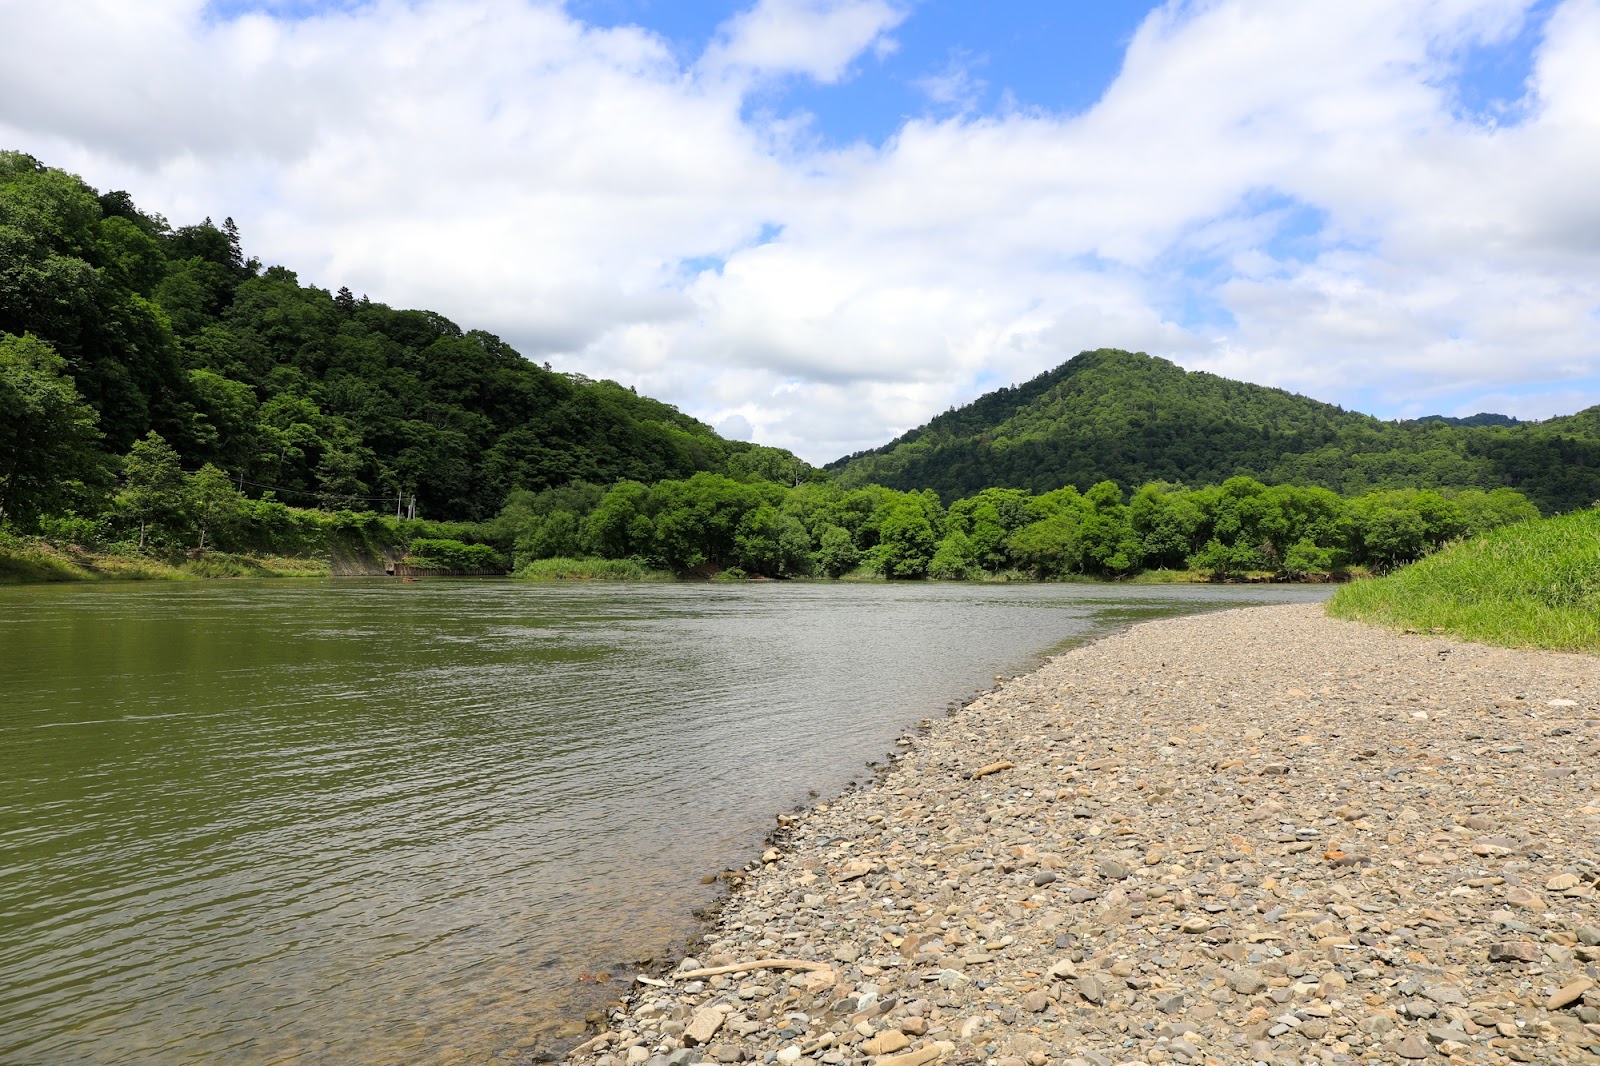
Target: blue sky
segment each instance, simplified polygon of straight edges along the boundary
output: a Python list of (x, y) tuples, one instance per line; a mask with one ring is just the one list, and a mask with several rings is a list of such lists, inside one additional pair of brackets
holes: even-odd
[(147, 0), (136, 8), (0, 0), (12, 60), (0, 68), (0, 144), (21, 148), (179, 221), (232, 215), (254, 255), (295, 267), (306, 281), (437, 312), (499, 333), (532, 359), (634, 385), (726, 430), (823, 460), (879, 443), (995, 386), (1024, 380), (1090, 347), (1121, 346), (1392, 418), (1493, 410), (1538, 419), (1600, 402), (1600, 0), (1345, 0), (1335, 5), (1256, 0), (960, 3), (955, 0)]
[[(835, 143), (862, 140), (877, 143), (893, 136), (907, 119), (964, 108), (991, 113), (1013, 106), (1071, 113), (1091, 107), (1115, 77), (1129, 39), (1155, 4), (1140, 0), (1039, 2), (1024, 0), (995, 4), (979, 4), (957, 0), (926, 0), (905, 5), (906, 17), (894, 32), (895, 48), (885, 56), (865, 55), (854, 64), (853, 76), (841, 85), (821, 86), (802, 78), (791, 78), (752, 99), (749, 106), (804, 110), (815, 117), (819, 135)], [(567, 9), (598, 25), (637, 24), (670, 38), (686, 57), (698, 56), (723, 22), (747, 5), (729, 2), (665, 2), (661, 0), (572, 0)], [(929, 100), (926, 82), (956, 76), (971, 92), (948, 104)]]

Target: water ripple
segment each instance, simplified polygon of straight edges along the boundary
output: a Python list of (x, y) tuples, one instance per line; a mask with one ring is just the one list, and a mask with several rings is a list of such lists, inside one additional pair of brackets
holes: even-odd
[(474, 1062), (520, 1061), (606, 993), (576, 980), (665, 950), (692, 930), (690, 909), (710, 898), (700, 876), (746, 860), (775, 813), (845, 786), (908, 725), (1064, 644), (1154, 614), (1316, 594), (1270, 590), (915, 586), (539, 586), (419, 581), (0, 589), (0, 1020), (0, 1062), (386, 1062), (458, 1051)]

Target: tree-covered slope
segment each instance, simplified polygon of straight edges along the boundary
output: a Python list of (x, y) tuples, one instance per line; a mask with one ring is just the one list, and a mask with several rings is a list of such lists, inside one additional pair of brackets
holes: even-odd
[(1439, 419), (1393, 424), (1295, 394), (1182, 369), (1163, 359), (1110, 348), (1084, 353), (1020, 386), (995, 391), (960, 409), (949, 411), (883, 447), (830, 463), (846, 484), (876, 483), (903, 490), (932, 488), (946, 501), (973, 494), (987, 487), (1015, 487), (1039, 493), (1070, 484), (1082, 490), (1106, 478), (1125, 484), (1164, 480), (1192, 485), (1218, 484), (1233, 476), (1248, 475), (1269, 483), (1314, 485), (1353, 495), (1377, 489), (1442, 487), (1519, 488), (1547, 512), (1586, 506), (1600, 498), (1600, 408), (1540, 424), (1507, 424), (1473, 418), (1458, 426)]
[[(107, 484), (116, 459), (152, 429), (177, 449), (186, 468), (214, 462), (255, 494), (271, 485), (287, 503), (382, 508), (415, 494), (420, 512), (438, 518), (486, 518), (514, 489), (545, 489), (575, 481), (683, 479), (698, 471), (804, 471), (789, 454), (728, 441), (676, 409), (610, 382), (557, 373), (530, 363), (492, 333), (465, 329), (429, 311), (405, 310), (300, 284), (292, 270), (245, 258), (232, 220), (173, 228), (162, 216), (141, 212), (124, 192), (101, 195), (78, 178), (18, 152), (0, 153), (0, 339), (12, 353), (0, 392), (0, 422), (42, 418), (23, 401), (66, 376), (92, 411), (99, 459), (51, 475), (86, 507)], [(48, 500), (0, 500), (15, 515), (64, 504), (59, 491)]]

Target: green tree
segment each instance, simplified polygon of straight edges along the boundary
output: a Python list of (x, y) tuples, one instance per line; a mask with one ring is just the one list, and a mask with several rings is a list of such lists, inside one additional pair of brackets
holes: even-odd
[(848, 530), (836, 525), (823, 525), (820, 532), (817, 556), (818, 565), (827, 576), (837, 578), (855, 568), (860, 562), (861, 554)]
[(965, 580), (976, 576), (980, 570), (980, 557), (973, 539), (959, 529), (950, 529), (940, 542), (929, 564), (928, 576), (943, 580)]
[(149, 528), (163, 526), (176, 518), (182, 511), (185, 499), (185, 481), (177, 453), (159, 434), (152, 430), (134, 444), (122, 463), (122, 486), (114, 498), (113, 505), (119, 513), (138, 524), (140, 550), (145, 549)]
[(1539, 518), (1538, 509), (1522, 494), (1512, 489), (1501, 487), (1488, 492), (1472, 489), (1455, 492), (1449, 498), (1460, 508), (1467, 535), (1477, 536), (1500, 526)]
[(238, 519), (243, 511), (245, 500), (226, 473), (208, 462), (189, 478), (185, 487), (186, 509), (198, 534), (198, 548), (203, 551), (206, 547), (208, 535)]
[(1369, 493), (1350, 502), (1352, 533), (1357, 543), (1357, 556), (1382, 569), (1414, 561), (1467, 531), (1466, 521), (1459, 506), (1434, 491), (1403, 489)]
[(1193, 539), (1202, 522), (1202, 515), (1189, 494), (1167, 483), (1157, 482), (1145, 485), (1137, 491), (1129, 505), (1128, 518), (1132, 530), (1141, 540), (1140, 548), (1146, 567), (1179, 568), (1184, 567), (1186, 558), (1195, 548)]
[(1283, 574), (1290, 577), (1298, 578), (1317, 573), (1330, 573), (1335, 567), (1336, 552), (1333, 548), (1320, 546), (1307, 537), (1290, 546), (1284, 554), (1280, 567)]
[(1237, 573), (1265, 568), (1265, 561), (1257, 549), (1243, 542), (1227, 543), (1213, 537), (1198, 551), (1189, 557), (1188, 564), (1191, 569), (1208, 572), (1214, 579)]
[(738, 566), (748, 572), (774, 577), (794, 577), (809, 574), (813, 567), (810, 538), (799, 521), (768, 503), (763, 503), (743, 514), (735, 535), (735, 549)]
[(604, 558), (619, 559), (648, 552), (654, 525), (644, 512), (649, 492), (646, 486), (636, 481), (620, 481), (608, 491), (594, 510), (584, 519), (582, 531), (583, 541), (589, 551)]
[(908, 494), (895, 501), (877, 524), (878, 542), (870, 556), (873, 567), (887, 578), (926, 578), (937, 545), (936, 532), (929, 516), (925, 500), (918, 494)]
[(9, 522), (31, 522), (46, 512), (67, 506), (104, 478), (104, 465), (97, 448), (96, 415), (77, 392), (64, 360), (46, 343), (33, 336), (0, 334), (0, 527)]

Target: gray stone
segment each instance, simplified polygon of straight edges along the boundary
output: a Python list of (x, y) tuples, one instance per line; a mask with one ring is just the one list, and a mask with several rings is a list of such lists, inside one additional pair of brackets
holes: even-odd
[(726, 1016), (724, 1012), (714, 1007), (706, 1007), (696, 1012), (686, 1026), (683, 1035), (685, 1042), (690, 1045), (707, 1043), (720, 1028)]
[(1541, 950), (1538, 944), (1525, 941), (1505, 941), (1491, 944), (1488, 951), (1489, 960), (1495, 962), (1536, 962), (1540, 958)]
[(1433, 1054), (1427, 1043), (1421, 1038), (1415, 1035), (1408, 1035), (1395, 1045), (1394, 1051), (1399, 1057), (1410, 1060), (1423, 1059)]
[(1228, 982), (1235, 992), (1242, 995), (1253, 995), (1267, 988), (1267, 980), (1258, 970), (1244, 969), (1229, 975)]

